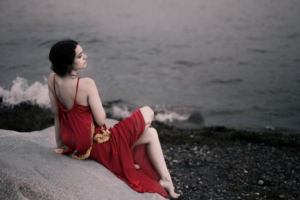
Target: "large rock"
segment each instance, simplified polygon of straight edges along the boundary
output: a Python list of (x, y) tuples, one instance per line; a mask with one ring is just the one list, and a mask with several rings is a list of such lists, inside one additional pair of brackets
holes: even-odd
[[(5, 130), (0, 130), (0, 199), (86, 199), (128, 199), (132, 200), (137, 199), (166, 199), (157, 194), (149, 193), (142, 194), (137, 192), (132, 189), (124, 182), (120, 180), (112, 173), (101, 164), (88, 159), (82, 161), (74, 159), (69, 156), (57, 154), (53, 151), (56, 147), (54, 135), (54, 126), (41, 131), (36, 131), (29, 133), (23, 133)], [(111, 126), (115, 121), (107, 120), (107, 125)]]

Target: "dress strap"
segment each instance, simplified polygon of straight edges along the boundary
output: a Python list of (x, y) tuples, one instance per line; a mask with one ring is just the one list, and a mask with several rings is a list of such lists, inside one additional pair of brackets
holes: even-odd
[(56, 94), (55, 81), (55, 75), (57, 74), (54, 74), (53, 80), (53, 84), (55, 95), (58, 102), (57, 94)]
[(76, 102), (77, 93), (78, 89), (79, 81), (80, 78), (78, 77), (76, 89), (75, 99), (74, 102)]

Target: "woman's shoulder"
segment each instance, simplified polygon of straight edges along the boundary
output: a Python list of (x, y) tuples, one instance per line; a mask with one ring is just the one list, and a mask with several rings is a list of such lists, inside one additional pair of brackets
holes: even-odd
[(52, 73), (50, 73), (48, 80), (48, 87), (49, 85), (52, 89), (53, 83), (54, 78), (53, 78), (55, 74), (53, 71)]
[(90, 78), (86, 77), (81, 77), (80, 80), (80, 82), (83, 82), (89, 84), (94, 83), (94, 80)]
[(86, 78), (80, 78), (79, 84), (79, 88), (80, 87), (85, 90), (87, 91), (91, 91), (92, 89), (92, 91), (96, 88), (95, 81), (93, 79), (85, 77)]
[(80, 85), (88, 87), (91, 87), (95, 85), (95, 84), (94, 80), (90, 78), (84, 77), (85, 78), (80, 78)]

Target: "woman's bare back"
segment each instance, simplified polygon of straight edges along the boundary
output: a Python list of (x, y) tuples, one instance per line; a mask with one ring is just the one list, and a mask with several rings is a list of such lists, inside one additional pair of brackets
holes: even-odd
[(76, 102), (81, 105), (88, 106), (87, 95), (82, 89), (82, 87), (80, 87), (84, 85), (84, 79), (81, 78), (78, 83), (78, 85), (77, 96), (76, 94), (76, 90), (78, 78), (76, 77), (69, 79), (71, 78), (62, 78), (56, 75), (55, 80), (55, 88), (57, 97), (60, 103), (62, 104), (65, 109), (72, 109), (72, 108), (74, 104), (75, 96), (76, 96)]
[(89, 78), (80, 78), (78, 85), (77, 96), (76, 93), (76, 89), (78, 77), (74, 76), (74, 77), (69, 76), (61, 77), (57, 75), (55, 77), (55, 91), (54, 90), (53, 82), (55, 73), (51, 73), (49, 77), (48, 84), (50, 100), (51, 99), (52, 107), (55, 114), (57, 110), (57, 104), (55, 98), (55, 92), (60, 103), (62, 104), (65, 109), (71, 109), (74, 105), (76, 95), (76, 103), (80, 105), (86, 106), (90, 106), (95, 120), (99, 125), (103, 125), (105, 122), (106, 115), (101, 102), (98, 92), (97, 88), (93, 80)]

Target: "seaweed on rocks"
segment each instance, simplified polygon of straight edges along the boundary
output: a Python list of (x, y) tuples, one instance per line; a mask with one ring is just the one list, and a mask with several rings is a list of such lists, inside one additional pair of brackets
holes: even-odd
[(54, 125), (54, 122), (53, 113), (50, 109), (46, 108), (41, 108), (40, 106), (31, 104), (26, 102), (13, 106), (14, 107), (1, 104), (0, 109), (0, 129), (12, 130), (22, 132), (29, 132), (37, 130), (41, 130)]
[(300, 134), (285, 134), (281, 133), (259, 132), (243, 130), (238, 130), (225, 127), (221, 126), (209, 127), (204, 127), (203, 129), (191, 130), (186, 130), (175, 128), (164, 123), (159, 122), (155, 121), (153, 125), (158, 131), (161, 141), (167, 145), (172, 146), (172, 145), (191, 144), (196, 143), (202, 145), (226, 147), (229, 146), (235, 146), (241, 143), (245, 144), (250, 143), (263, 143), (266, 145), (274, 146), (285, 149), (289, 151), (296, 152), (300, 152)]

